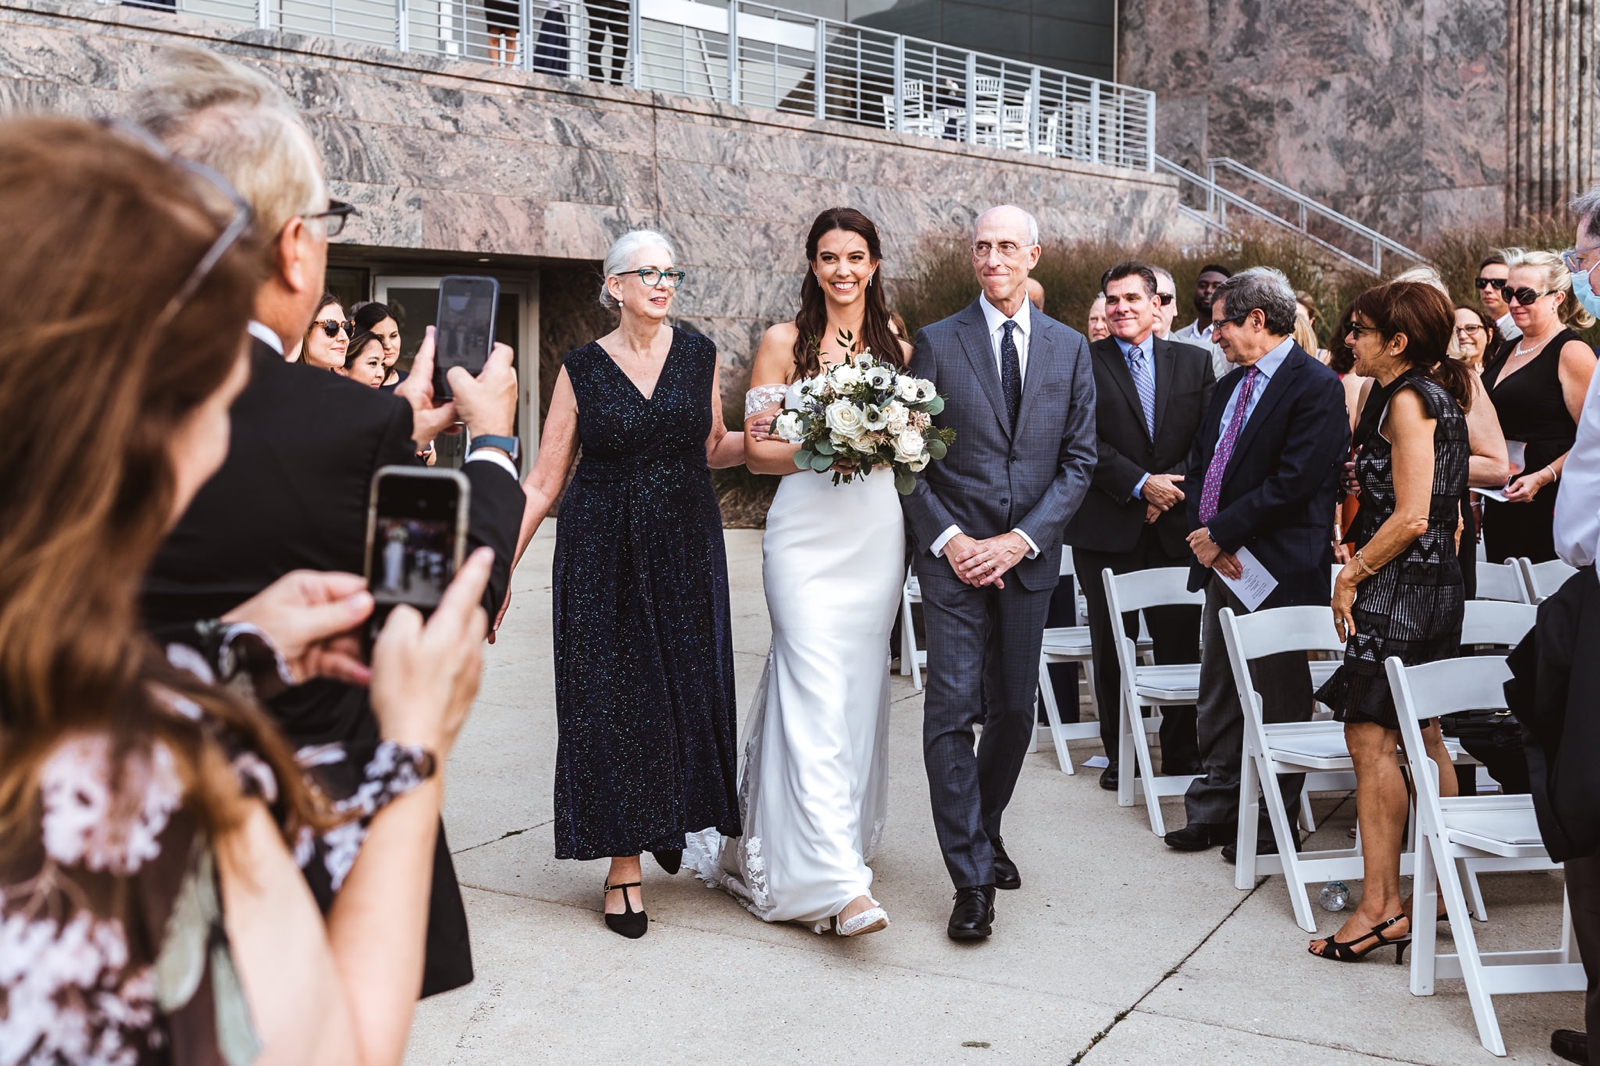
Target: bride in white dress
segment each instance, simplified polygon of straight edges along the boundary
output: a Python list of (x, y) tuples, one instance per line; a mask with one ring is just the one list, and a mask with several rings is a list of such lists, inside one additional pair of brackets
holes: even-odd
[[(797, 446), (775, 439), (747, 440), (747, 463), (754, 472), (785, 474), (769, 511), (763, 543), (765, 587), (772, 627), (772, 646), (763, 676), (747, 716), (738, 778), (744, 837), (723, 839), (713, 830), (691, 836), (684, 860), (709, 884), (723, 888), (762, 920), (800, 922), (848, 936), (886, 929), (889, 917), (871, 894), (871, 861), (884, 823), (887, 797), (888, 649), (904, 571), (904, 522), (891, 471), (883, 470), (834, 486), (833, 473), (797, 472), (792, 459)], [(798, 319), (767, 330), (754, 363), (746, 408), (746, 425), (777, 412), (794, 383), (817, 374), (850, 355), (838, 343), (841, 328), (879, 357), (909, 361), (910, 347), (893, 334), (876, 273), (881, 256), (876, 228), (862, 213), (835, 207), (818, 216), (806, 243), (812, 273), (804, 280)]]

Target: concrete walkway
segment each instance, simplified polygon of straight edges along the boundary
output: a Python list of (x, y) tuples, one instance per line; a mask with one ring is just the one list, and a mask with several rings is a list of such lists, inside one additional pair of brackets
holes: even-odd
[[(650, 933), (634, 943), (610, 933), (599, 918), (605, 864), (554, 861), (551, 822), (555, 741), (549, 597), (553, 525), (546, 523), (514, 580), (515, 598), (488, 663), (480, 699), (452, 757), (445, 817), (471, 920), (477, 979), (472, 985), (419, 1006), (408, 1061), (414, 1064), (598, 1063), (1082, 1063), (1309, 1064), (1422, 1063), (1449, 1066), (1496, 1061), (1479, 1045), (1462, 983), (1444, 980), (1433, 998), (1413, 998), (1391, 952), (1350, 966), (1308, 956), (1280, 878), (1239, 893), (1219, 853), (1174, 854), (1150, 833), (1142, 808), (1121, 809), (1097, 784), (1097, 771), (1061, 774), (1050, 751), (1030, 756), (1007, 816), (1006, 841), (1023, 874), (1022, 890), (1000, 894), (995, 936), (976, 945), (956, 945), (943, 934), (952, 892), (933, 835), (920, 748), (921, 698), (904, 678), (894, 678), (890, 812), (873, 888), (892, 916), (890, 930), (854, 941), (758, 922), (729, 898), (682, 874), (671, 878), (644, 860)], [(1560, 926), (1560, 874), (1507, 874), (1482, 878), (1492, 922), (1479, 930), (1485, 948), (1554, 946)], [(759, 531), (728, 531), (741, 710), (759, 677), (770, 635), (761, 584)], [(1503, 996), (1496, 1001), (1511, 1062), (1551, 1063), (1550, 1030), (1583, 1027), (1581, 994)], [(1348, 797), (1318, 802), (1319, 839), (1344, 839), (1354, 817)], [(1079, 744), (1078, 762), (1100, 751), (1097, 744)], [(1327, 934), (1343, 919), (1320, 911)], [(1168, 818), (1182, 825), (1181, 803), (1174, 801)]]

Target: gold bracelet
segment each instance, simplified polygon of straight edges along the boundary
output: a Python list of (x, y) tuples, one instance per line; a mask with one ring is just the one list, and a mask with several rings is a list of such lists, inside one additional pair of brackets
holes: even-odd
[(1363, 571), (1369, 576), (1376, 576), (1377, 571), (1370, 567), (1367, 563), (1364, 558), (1362, 549), (1358, 549), (1353, 556), (1354, 560)]

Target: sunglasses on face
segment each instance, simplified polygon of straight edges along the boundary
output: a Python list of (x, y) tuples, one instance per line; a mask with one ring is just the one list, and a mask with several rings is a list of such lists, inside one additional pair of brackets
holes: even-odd
[(1378, 334), (1382, 332), (1375, 327), (1362, 325), (1351, 323), (1346, 328), (1346, 336), (1354, 338), (1356, 342), (1359, 342), (1362, 336), (1368, 333)]
[(1497, 290), (1504, 290), (1508, 283), (1507, 279), (1494, 279), (1479, 276), (1474, 279), (1474, 284), (1475, 288), (1481, 291), (1491, 287)]
[(335, 337), (343, 330), (347, 338), (353, 334), (353, 327), (351, 322), (331, 319), (319, 320), (312, 325), (320, 327), (325, 336), (331, 339)]
[(1523, 306), (1529, 306), (1535, 303), (1541, 297), (1552, 294), (1554, 290), (1541, 292), (1525, 287), (1513, 290), (1509, 288), (1503, 290), (1504, 297), (1508, 304), (1515, 304)]
[(1169, 293), (1157, 292), (1154, 297), (1157, 303), (1163, 306), (1169, 305), (1173, 303), (1175, 299), (1175, 294)]

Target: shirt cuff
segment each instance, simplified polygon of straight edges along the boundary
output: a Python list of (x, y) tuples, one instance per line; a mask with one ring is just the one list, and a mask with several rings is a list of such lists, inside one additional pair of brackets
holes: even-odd
[(1138, 480), (1132, 491), (1132, 497), (1138, 499), (1143, 499), (1142, 494), (1143, 487), (1151, 475), (1147, 472)]
[(943, 549), (953, 537), (961, 533), (959, 526), (952, 524), (937, 537), (931, 547), (931, 553), (937, 557), (942, 557)]
[(516, 467), (504, 453), (494, 449), (482, 449), (471, 454), (467, 457), (466, 462), (479, 461), (487, 461), (494, 462), (508, 473), (515, 480), (519, 479), (519, 474)]
[(1039, 550), (1036, 544), (1026, 532), (1019, 528), (1015, 528), (1011, 531), (1018, 535), (1025, 541), (1029, 548), (1026, 558), (1031, 559), (1035, 558), (1039, 555)]

